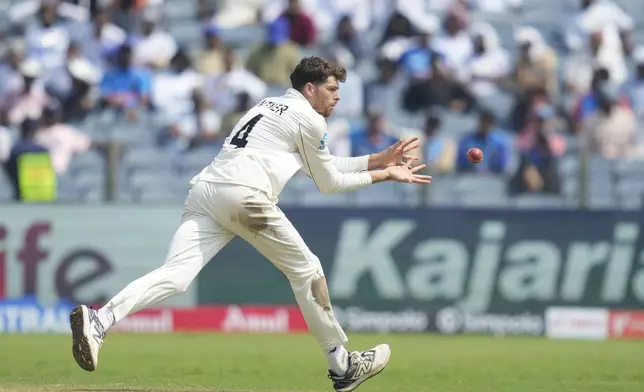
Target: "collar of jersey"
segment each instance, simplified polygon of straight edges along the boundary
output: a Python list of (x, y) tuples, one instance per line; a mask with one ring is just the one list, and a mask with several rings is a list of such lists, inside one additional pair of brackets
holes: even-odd
[(303, 94), (293, 88), (289, 88), (286, 92), (287, 97), (288, 96), (291, 96), (300, 100), (308, 101), (303, 95)]

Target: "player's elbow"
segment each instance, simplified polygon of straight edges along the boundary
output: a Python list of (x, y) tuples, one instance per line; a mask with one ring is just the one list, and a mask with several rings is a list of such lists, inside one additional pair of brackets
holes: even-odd
[(334, 188), (327, 186), (318, 186), (319, 191), (323, 194), (330, 194), (337, 193)]
[(331, 194), (338, 193), (342, 192), (343, 189), (336, 183), (326, 183), (322, 184), (318, 184), (318, 188), (321, 193), (326, 194)]

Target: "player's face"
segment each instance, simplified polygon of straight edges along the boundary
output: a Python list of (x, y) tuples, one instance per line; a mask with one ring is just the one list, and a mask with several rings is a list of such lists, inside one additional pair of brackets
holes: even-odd
[(340, 99), (339, 90), (339, 85), (337, 79), (334, 77), (329, 77), (325, 83), (313, 87), (312, 102), (311, 101), (313, 107), (318, 113), (326, 118), (330, 116), (334, 107)]

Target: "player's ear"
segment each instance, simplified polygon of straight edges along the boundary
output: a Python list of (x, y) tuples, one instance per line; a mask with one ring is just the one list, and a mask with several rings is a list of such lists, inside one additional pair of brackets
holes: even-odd
[(304, 87), (304, 89), (308, 94), (312, 95), (314, 91), (314, 87), (313, 83), (308, 82)]

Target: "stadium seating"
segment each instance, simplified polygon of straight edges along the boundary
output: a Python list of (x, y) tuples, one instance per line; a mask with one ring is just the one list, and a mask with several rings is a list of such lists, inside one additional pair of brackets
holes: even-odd
[[(427, 189), (399, 184), (380, 184), (347, 194), (322, 195), (307, 176), (299, 175), (286, 187), (279, 201), (285, 205), (326, 206), (385, 206), (390, 205), (412, 207), (422, 204), (447, 207), (458, 205), (472, 207), (565, 208), (577, 206), (581, 197), (579, 179), (578, 140), (573, 136), (567, 136), (567, 154), (560, 159), (559, 172), (563, 188), (561, 196), (530, 195), (507, 198), (507, 177), (473, 175), (451, 176), (434, 176), (434, 181)], [(112, 111), (93, 114), (76, 126), (97, 140), (113, 139), (126, 148), (116, 170), (115, 199), (121, 202), (180, 202), (184, 197), (190, 178), (211, 162), (217, 151), (213, 148), (203, 148), (175, 157), (157, 147), (158, 126), (154, 123), (154, 114), (150, 114), (137, 123), (127, 123)], [(578, 0), (524, 0), (521, 12), (507, 14), (472, 12), (469, 18), (473, 21), (486, 21), (496, 28), (504, 47), (515, 54), (513, 31), (518, 26), (531, 25), (541, 32), (546, 41), (558, 51), (561, 69), (567, 54), (562, 45), (562, 33), (567, 20), (579, 7)], [(636, 160), (614, 162), (594, 157), (588, 160), (587, 202), (590, 208), (641, 208), (644, 203), (644, 162)], [(68, 170), (57, 182), (60, 201), (97, 202), (104, 199), (106, 188), (105, 172), (107, 166), (103, 155), (94, 151), (74, 157)], [(166, 0), (164, 5), (165, 25), (180, 44), (195, 49), (201, 46), (202, 24), (197, 20), (198, 0)], [(264, 26), (253, 25), (222, 29), (221, 36), (224, 42), (247, 51), (265, 38)], [(359, 60), (353, 72), (358, 72), (366, 82), (378, 74), (374, 63), (375, 45), (382, 35), (381, 26), (365, 33), (363, 38), (368, 48), (366, 57)], [(445, 135), (456, 138), (476, 128), (477, 116), (446, 112), (441, 118)], [(389, 121), (402, 128), (422, 128), (424, 113), (412, 114), (396, 108), (388, 108)], [(508, 93), (500, 93), (486, 102), (499, 118), (507, 118), (514, 104), (514, 97)], [(644, 20), (644, 10), (641, 0), (614, 0), (638, 21)], [(4, 174), (0, 170), (0, 200), (10, 200), (11, 191)], [(0, 0), (0, 24), (8, 19), (6, 10), (18, 0)], [(644, 23), (636, 23), (636, 41), (644, 45)], [(267, 95), (277, 95), (283, 92), (283, 87), (270, 85)], [(305, 53), (315, 53), (317, 48), (307, 48)], [(321, 37), (332, 37), (328, 32), (320, 32)]]

